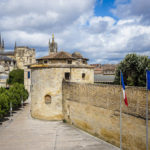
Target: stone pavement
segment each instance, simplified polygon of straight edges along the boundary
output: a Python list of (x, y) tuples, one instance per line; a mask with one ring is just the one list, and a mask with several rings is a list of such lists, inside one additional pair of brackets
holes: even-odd
[(12, 121), (10, 120), (5, 122), (1, 125), (0, 126), (0, 150), (118, 150), (120, 149), (116, 147), (99, 139), (88, 134), (72, 126), (62, 122), (58, 121), (44, 121), (38, 120), (31, 118), (30, 113), (30, 105), (28, 104), (24, 109), (19, 111), (13, 116)]

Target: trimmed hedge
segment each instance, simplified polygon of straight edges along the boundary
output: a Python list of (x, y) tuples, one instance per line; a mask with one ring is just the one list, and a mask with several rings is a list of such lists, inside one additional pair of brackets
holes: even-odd
[(21, 105), (21, 100), (23, 99), (24, 102), (28, 97), (28, 93), (26, 89), (25, 89), (23, 84), (15, 83), (8, 89), (6, 89), (1, 87), (0, 90), (0, 119), (1, 119), (6, 115), (9, 113), (10, 107), (10, 102), (12, 102), (12, 108), (15, 109), (19, 108)]

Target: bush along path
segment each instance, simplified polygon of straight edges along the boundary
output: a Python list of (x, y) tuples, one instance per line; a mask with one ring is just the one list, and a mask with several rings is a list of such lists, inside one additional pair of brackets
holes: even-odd
[(12, 107), (12, 110), (15, 110), (19, 108), (20, 106), (21, 108), (22, 102), (24, 102), (28, 97), (28, 93), (26, 89), (25, 89), (23, 84), (17, 83), (13, 83), (15, 84), (11, 85), (9, 89), (3, 88), (1, 86), (0, 91), (0, 121), (2, 121), (6, 115), (8, 115), (10, 113), (11, 109), (10, 107)]

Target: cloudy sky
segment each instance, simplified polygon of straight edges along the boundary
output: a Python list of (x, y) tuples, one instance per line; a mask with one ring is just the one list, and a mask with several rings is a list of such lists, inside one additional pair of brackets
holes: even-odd
[(72, 52), (77, 51), (81, 52), (84, 56), (90, 59), (89, 63), (117, 63), (124, 58), (127, 53), (131, 53), (135, 52), (141, 55), (146, 55), (150, 56), (150, 0), (0, 0), (0, 31), (2, 36), (5, 40), (5, 46), (7, 50), (13, 50), (14, 44), (16, 40), (18, 46), (28, 46), (36, 49), (37, 57), (47, 55), (48, 53), (48, 41), (51, 36), (53, 32), (55, 36), (55, 40), (58, 44), (59, 51), (62, 50), (72, 53)]

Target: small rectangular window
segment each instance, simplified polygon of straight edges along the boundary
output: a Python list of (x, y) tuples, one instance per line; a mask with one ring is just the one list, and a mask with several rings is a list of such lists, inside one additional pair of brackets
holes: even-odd
[(30, 77), (30, 71), (28, 71), (28, 80)]
[(70, 79), (70, 74), (71, 73), (67, 72), (65, 74), (65, 79), (68, 80)]
[(72, 60), (68, 60), (68, 64), (72, 64)]
[(85, 73), (82, 73), (82, 79), (85, 79)]
[(45, 60), (44, 63), (47, 63), (47, 60)]
[(87, 64), (86, 60), (83, 60), (83, 64)]

